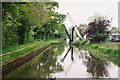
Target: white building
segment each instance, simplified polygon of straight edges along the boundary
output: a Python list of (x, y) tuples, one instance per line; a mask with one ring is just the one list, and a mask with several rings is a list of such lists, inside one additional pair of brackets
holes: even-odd
[(114, 33), (109, 35), (109, 40), (113, 42), (120, 42), (120, 33)]

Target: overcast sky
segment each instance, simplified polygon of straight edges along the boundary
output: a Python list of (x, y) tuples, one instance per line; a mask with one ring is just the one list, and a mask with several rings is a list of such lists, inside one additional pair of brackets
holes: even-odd
[[(88, 21), (87, 21), (89, 17), (89, 16), (93, 16), (95, 12), (96, 13), (103, 15), (107, 15), (108, 19), (113, 18), (112, 22), (112, 26), (118, 26), (118, 0), (101, 0), (99, 1), (95, 0), (97, 1), (93, 0), (88, 0), (90, 1), (86, 0), (55, 0), (59, 2), (59, 9), (58, 7), (57, 11), (64, 14), (66, 14), (68, 11), (71, 16), (74, 22), (74, 24), (78, 24), (76, 25), (84, 23), (88, 23)], [(69, 27), (72, 25), (67, 17), (65, 24), (66, 22), (66, 26)]]

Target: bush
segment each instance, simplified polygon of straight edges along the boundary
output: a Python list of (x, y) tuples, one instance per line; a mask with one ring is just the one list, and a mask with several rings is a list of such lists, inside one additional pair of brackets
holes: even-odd
[(101, 42), (106, 41), (107, 37), (108, 39), (109, 30), (108, 32), (108, 27), (110, 27), (110, 22), (111, 24), (110, 20), (107, 20), (106, 17), (103, 16), (98, 14), (95, 14), (95, 15), (91, 17), (91, 20), (89, 24), (88, 23), (88, 27), (85, 31), (86, 36), (88, 40), (91, 40), (89, 41), (93, 43), (97, 43)]

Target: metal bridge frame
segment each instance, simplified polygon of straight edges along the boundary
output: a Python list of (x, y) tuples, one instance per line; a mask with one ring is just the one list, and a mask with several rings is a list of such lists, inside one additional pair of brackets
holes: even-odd
[(72, 28), (72, 37), (70, 37), (70, 36), (65, 26), (65, 31), (68, 37), (69, 37), (69, 41), (72, 42), (74, 41), (74, 30), (79, 38), (80, 39), (82, 39), (82, 37), (79, 32), (77, 28), (76, 29), (77, 25), (74, 25), (73, 19), (72, 18), (68, 12), (67, 14), (68, 18), (69, 18), (71, 23), (73, 27)]

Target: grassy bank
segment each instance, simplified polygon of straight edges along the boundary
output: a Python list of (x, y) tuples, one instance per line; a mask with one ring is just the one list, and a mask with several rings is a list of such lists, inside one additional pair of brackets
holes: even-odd
[(79, 48), (83, 48), (91, 53), (91, 54), (104, 60), (107, 60), (113, 62), (119, 66), (120, 66), (120, 58), (119, 60), (120, 54), (120, 48), (117, 46), (120, 46), (120, 43), (107, 42), (103, 42), (98, 44), (91, 43), (91, 44), (87, 41), (83, 40), (80, 40), (76, 41), (71, 43), (71, 44)]
[[(20, 45), (14, 46), (3, 50), (2, 54), (6, 54), (6, 55), (2, 56), (2, 62), (3, 64), (12, 60), (19, 57), (23, 56), (32, 51), (34, 51), (46, 45), (57, 43), (61, 42), (58, 40), (50, 40), (48, 41), (36, 41), (31, 43)], [(9, 54), (6, 53), (11, 53)]]
[(98, 44), (96, 43), (97, 44), (93, 43), (89, 43), (88, 41), (83, 40), (79, 40), (71, 43), (72, 44), (79, 47), (80, 46), (81, 47), (88, 48), (94, 50), (96, 51), (94, 52), (98, 51), (96, 52), (107, 53), (107, 54), (111, 53), (115, 54), (120, 53), (120, 48), (119, 50), (118, 45), (120, 45), (119, 43), (107, 42), (102, 42)]

